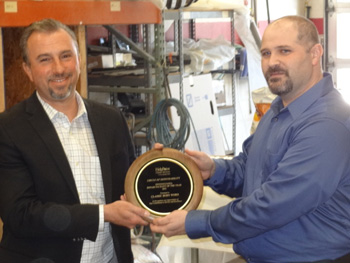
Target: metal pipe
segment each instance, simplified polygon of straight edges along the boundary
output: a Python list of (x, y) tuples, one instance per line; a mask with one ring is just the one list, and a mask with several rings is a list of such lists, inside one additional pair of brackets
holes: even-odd
[(328, 46), (328, 41), (329, 37), (328, 32), (328, 24), (329, 20), (328, 17), (329, 13), (329, 9), (328, 0), (325, 0), (324, 3), (325, 3), (324, 12), (324, 41), (323, 46), (324, 44), (323, 64), (323, 67), (325, 71), (327, 71), (329, 70), (328, 65), (328, 57), (329, 53)]

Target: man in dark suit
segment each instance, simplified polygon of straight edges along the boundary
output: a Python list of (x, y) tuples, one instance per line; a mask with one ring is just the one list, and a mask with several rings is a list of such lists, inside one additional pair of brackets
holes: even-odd
[(0, 249), (7, 251), (7, 255), (14, 254), (45, 262), (109, 262), (128, 263), (133, 262), (129, 229), (137, 225), (146, 225), (144, 218), (148, 216), (148, 212), (120, 199), (124, 192), (124, 179), (127, 171), (134, 158), (133, 144), (124, 118), (118, 109), (91, 101), (82, 99), (76, 91), (76, 86), (80, 71), (80, 61), (77, 42), (74, 34), (69, 28), (57, 21), (50, 19), (32, 23), (24, 32), (21, 41), (23, 56), (23, 67), (30, 80), (35, 84), (36, 91), (30, 98), (16, 105), (6, 112), (0, 115), (0, 216), (4, 223), (4, 231)]

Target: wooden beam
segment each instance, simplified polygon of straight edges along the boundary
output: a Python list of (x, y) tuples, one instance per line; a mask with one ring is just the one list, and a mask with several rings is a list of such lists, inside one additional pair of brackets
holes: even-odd
[(3, 112), (5, 109), (6, 108), (5, 103), (5, 87), (4, 70), (4, 66), (3, 47), (3, 40), (2, 33), (2, 29), (0, 26), (0, 112)]
[(27, 26), (35, 21), (50, 17), (60, 21), (65, 24), (70, 25), (123, 24), (152, 24), (161, 23), (162, 16), (160, 9), (151, 2), (143, 1), (83, 1), (79, 0), (59, 1), (51, 0), (47, 1), (20, 0), (22, 1), (0, 1), (0, 27), (16, 27)]
[(83, 98), (88, 98), (88, 92), (87, 85), (88, 87), (87, 78), (87, 59), (86, 38), (86, 30), (85, 26), (81, 25), (75, 27), (75, 32), (77, 37), (79, 48), (81, 61), (80, 62), (80, 70), (81, 68), (80, 80), (77, 85), (77, 90)]

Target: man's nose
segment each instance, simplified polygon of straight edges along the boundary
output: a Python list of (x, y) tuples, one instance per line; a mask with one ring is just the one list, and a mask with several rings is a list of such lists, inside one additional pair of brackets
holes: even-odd
[(64, 70), (64, 66), (62, 62), (61, 63), (60, 59), (54, 59), (53, 65), (53, 69), (54, 73), (62, 73)]
[(271, 53), (270, 57), (269, 58), (269, 66), (272, 67), (280, 64), (280, 57), (275, 53)]

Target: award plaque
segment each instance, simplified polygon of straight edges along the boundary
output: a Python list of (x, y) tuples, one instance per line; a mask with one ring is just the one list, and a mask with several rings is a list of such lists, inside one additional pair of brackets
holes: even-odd
[(125, 183), (125, 191), (128, 201), (149, 211), (152, 215), (159, 216), (164, 216), (175, 210), (188, 210), (196, 209), (201, 200), (203, 191), (203, 181), (200, 170), (194, 161), (187, 155), (177, 150), (169, 148), (164, 148), (160, 150), (153, 149), (145, 153), (136, 159), (130, 167), (127, 173)]

